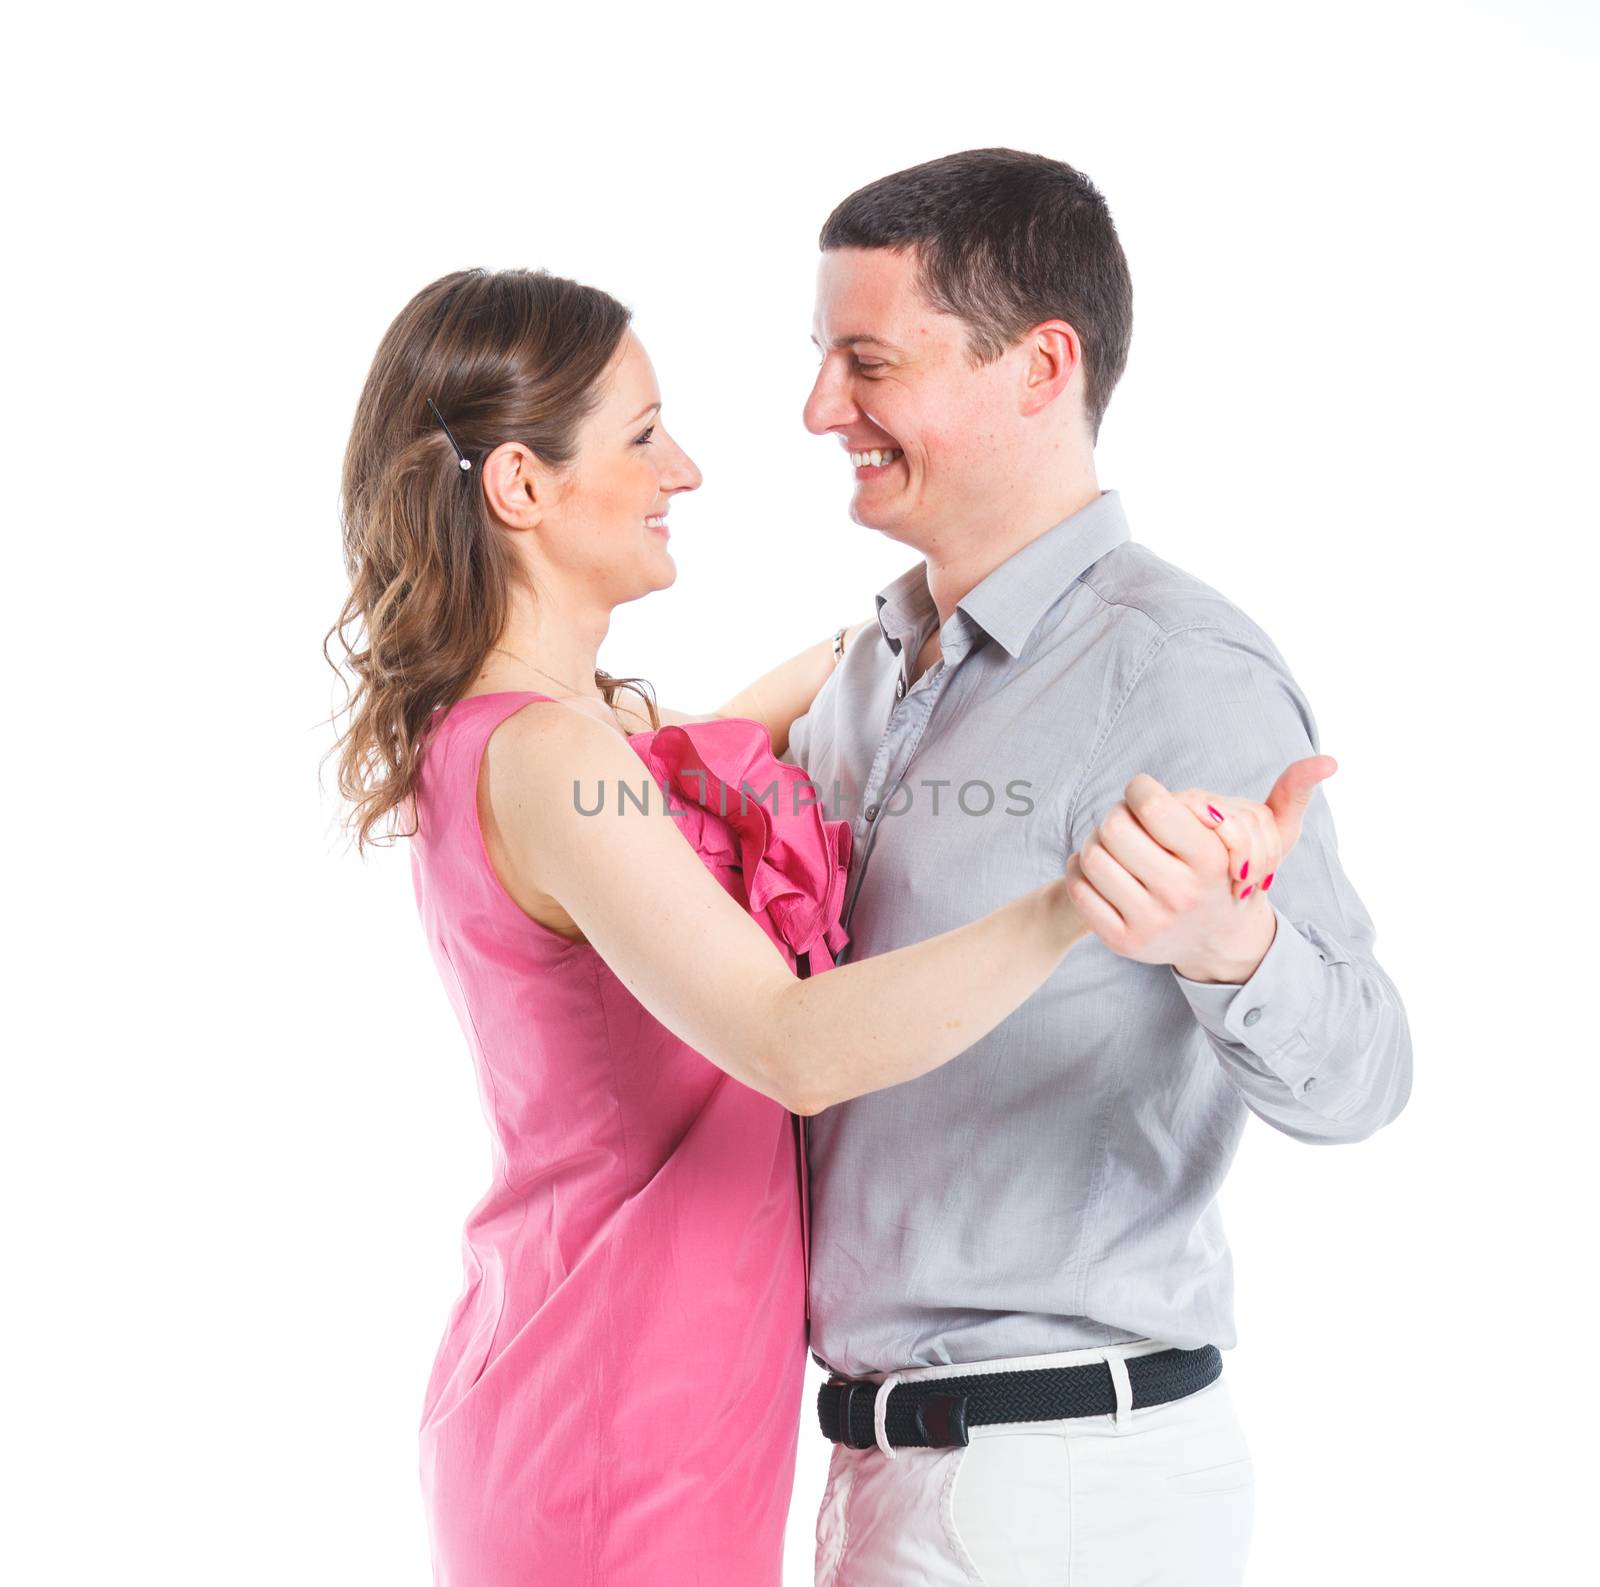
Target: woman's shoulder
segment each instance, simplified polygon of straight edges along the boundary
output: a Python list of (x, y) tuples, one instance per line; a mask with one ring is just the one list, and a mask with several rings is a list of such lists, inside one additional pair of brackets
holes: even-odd
[(625, 762), (630, 755), (629, 734), (598, 702), (592, 710), (585, 702), (534, 696), (502, 719), (490, 736), (485, 750), (493, 766), (505, 765), (521, 779), (554, 765), (566, 776), (592, 765), (599, 769)]
[[(630, 732), (651, 732), (656, 724), (652, 724), (644, 707), (636, 702), (636, 698), (620, 695), (615, 703), (616, 714), (625, 720)], [(687, 726), (724, 720), (718, 713), (697, 715), (658, 705), (656, 711), (659, 726)]]
[[(621, 889), (662, 897), (683, 891), (682, 856), (691, 849), (775, 941), (796, 955), (826, 939), (831, 956), (848, 940), (838, 922), (850, 851), (849, 822), (826, 820), (802, 772), (775, 759), (765, 726), (751, 718), (715, 717), (625, 734), (561, 700), (515, 712), (500, 726), (492, 742), (483, 792), (493, 861), (524, 910), (564, 933), (581, 929), (566, 909), (578, 897), (607, 898), (601, 908), (622, 907)], [(639, 821), (640, 812), (670, 811), (672, 821)]]
[(540, 858), (549, 841), (570, 841), (574, 835), (566, 825), (576, 788), (604, 786), (607, 780), (643, 772), (623, 733), (594, 716), (579, 703), (532, 696), (497, 724), (485, 745), (478, 795), (479, 822), (489, 860), (507, 894), (531, 920), (571, 942), (583, 945), (588, 940), (568, 911), (542, 884)]

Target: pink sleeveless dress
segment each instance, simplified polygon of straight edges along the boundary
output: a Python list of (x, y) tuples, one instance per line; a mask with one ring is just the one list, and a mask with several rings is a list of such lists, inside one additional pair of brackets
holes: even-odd
[[(415, 895), (429, 945), (471, 1052), (493, 1144), (493, 1182), (464, 1225), (465, 1286), (450, 1314), (426, 1391), (420, 1431), (421, 1476), (438, 1587), (779, 1587), (784, 1523), (792, 1485), (805, 1355), (806, 1222), (801, 1120), (715, 1067), (650, 1016), (590, 945), (571, 942), (529, 918), (508, 896), (488, 861), (477, 813), (478, 770), (491, 732), (512, 713), (548, 695), (519, 691), (470, 696), (432, 715), (419, 776), (411, 857)], [(804, 775), (776, 760), (764, 727), (748, 719), (726, 719), (631, 735), (642, 777), (668, 792), (675, 823), (727, 891), (751, 912), (799, 974), (828, 970), (847, 939), (839, 921), (852, 834), (793, 796)]]

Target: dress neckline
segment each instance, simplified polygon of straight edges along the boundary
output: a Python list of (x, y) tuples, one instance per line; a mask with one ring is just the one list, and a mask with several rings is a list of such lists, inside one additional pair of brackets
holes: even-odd
[[(538, 691), (524, 690), (499, 690), (464, 696), (449, 707), (435, 707), (434, 715), (444, 715), (472, 701), (501, 699), (513, 696), (522, 696), (550, 701), (554, 703), (568, 703)], [(729, 723), (740, 723), (757, 728), (768, 737), (769, 751), (775, 760), (779, 758), (770, 748), (770, 734), (765, 724), (754, 718), (738, 716), (715, 717), (709, 722), (693, 722), (687, 727), (713, 727)], [(681, 724), (663, 723), (660, 728), (648, 728), (625, 736), (630, 743), (635, 739), (652, 737), (656, 733), (672, 728), (687, 731)]]
[[(568, 703), (538, 691), (524, 690), (499, 690), (464, 696), (447, 707), (435, 707), (435, 715), (448, 715), (459, 707), (473, 701), (502, 699), (519, 696), (548, 701), (552, 703)], [(630, 743), (637, 738), (650, 736), (657, 729), (645, 729), (637, 733), (621, 735)]]

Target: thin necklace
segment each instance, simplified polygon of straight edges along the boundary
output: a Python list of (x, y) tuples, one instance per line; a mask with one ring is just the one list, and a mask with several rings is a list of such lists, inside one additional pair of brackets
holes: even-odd
[(601, 697), (583, 695), (571, 685), (502, 647), (494, 646), (492, 649), (519, 661), (520, 664), (560, 684), (578, 698), (586, 698), (606, 705), (615, 717), (615, 707)]

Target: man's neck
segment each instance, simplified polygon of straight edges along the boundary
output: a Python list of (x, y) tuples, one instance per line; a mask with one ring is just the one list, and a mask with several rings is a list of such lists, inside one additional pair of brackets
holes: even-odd
[(940, 628), (946, 622), (958, 603), (1000, 565), (1056, 525), (1098, 499), (1101, 493), (1091, 460), (1073, 472), (1069, 480), (1053, 479), (1049, 492), (1040, 492), (1033, 501), (1007, 500), (999, 504), (1000, 510), (986, 514), (987, 522), (963, 530), (959, 545), (934, 546), (925, 553), (927, 583), (937, 609)]

